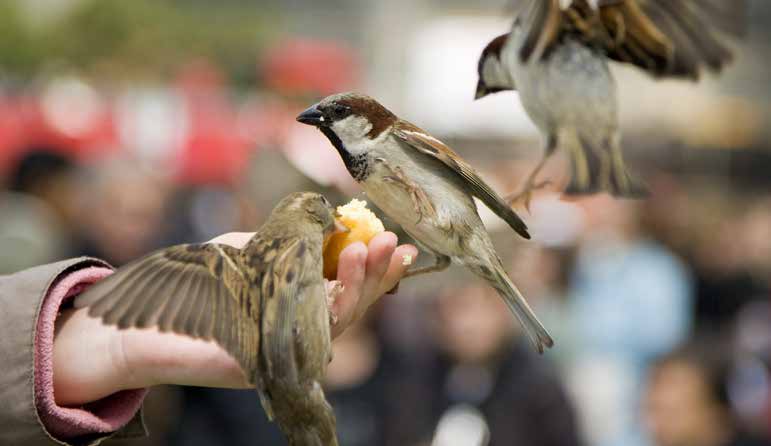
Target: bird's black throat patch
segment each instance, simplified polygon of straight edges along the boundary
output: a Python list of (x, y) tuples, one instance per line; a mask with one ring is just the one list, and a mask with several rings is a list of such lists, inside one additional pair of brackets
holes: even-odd
[(366, 180), (370, 173), (370, 167), (367, 154), (353, 155), (347, 150), (342, 142), (332, 129), (328, 127), (319, 127), (319, 129), (329, 140), (341, 156), (347, 169), (353, 178), (358, 182)]

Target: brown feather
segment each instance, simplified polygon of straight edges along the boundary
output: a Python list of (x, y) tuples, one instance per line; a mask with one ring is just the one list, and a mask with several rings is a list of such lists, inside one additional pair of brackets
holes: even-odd
[(450, 148), (434, 138), (418, 127), (404, 120), (400, 120), (394, 126), (392, 131), (394, 135), (411, 148), (444, 164), (468, 190), (470, 194), (478, 198), (519, 234), (526, 239), (530, 238), (526, 225), (521, 219), (501, 197), (480, 177), (472, 167)]
[(181, 282), (184, 278), (187, 265), (182, 265), (175, 275), (174, 273), (168, 280), (164, 281), (164, 287), (156, 294), (156, 298), (153, 305), (148, 305), (143, 308), (142, 312), (137, 319), (136, 326), (140, 328), (146, 328), (156, 325), (160, 316), (166, 309), (173, 300), (174, 291), (178, 289)]
[(523, 45), (520, 51), (520, 56), (522, 60), (527, 61), (532, 57), (537, 60), (544, 56), (551, 47), (556, 41), (561, 30), (562, 17), (558, 0), (537, 0), (531, 2), (528, 9), (525, 10), (526, 17), (525, 22), (528, 27), (527, 36)]
[(599, 14), (593, 13), (585, 0), (575, 0), (565, 11), (561, 11), (558, 0), (529, 0), (529, 7), (524, 7), (521, 17), (526, 36), (519, 55), (523, 61), (548, 57), (551, 49), (567, 36), (571, 36), (603, 51), (610, 59), (634, 65), (657, 77), (683, 77), (697, 79), (702, 68), (717, 71), (731, 61), (731, 52), (718, 37), (718, 33), (740, 35), (745, 27), (746, 1), (742, 0), (733, 1), (723, 0), (610, 0), (600, 2)]
[(130, 302), (130, 306), (121, 312), (120, 318), (118, 321), (118, 327), (133, 327), (138, 326), (137, 321), (140, 314), (146, 306), (156, 306), (155, 297), (163, 285), (164, 281), (168, 279), (169, 275), (173, 273), (174, 269), (169, 263), (162, 263), (147, 274), (142, 286), (137, 291), (136, 297)]
[[(232, 259), (238, 258), (238, 249), (223, 245), (181, 245), (162, 250), (134, 262), (92, 287), (76, 300), (76, 307), (90, 306), (89, 314), (102, 317), (107, 324), (115, 324), (122, 328), (158, 325), (161, 331), (170, 331), (198, 338), (211, 339), (216, 325), (219, 329), (217, 341), (247, 369), (254, 366), (254, 349), (248, 354), (242, 353), (240, 342), (254, 343), (250, 340), (260, 334), (255, 321), (242, 321), (236, 306), (227, 304), (237, 298), (231, 294), (231, 289), (239, 289), (235, 283), (224, 284), (219, 277), (215, 277), (209, 266), (217, 263), (215, 258), (222, 252)], [(232, 265), (225, 261), (222, 272), (232, 269)], [(229, 273), (229, 277), (240, 277), (239, 273)], [(245, 330), (251, 330), (248, 334), (240, 333)]]

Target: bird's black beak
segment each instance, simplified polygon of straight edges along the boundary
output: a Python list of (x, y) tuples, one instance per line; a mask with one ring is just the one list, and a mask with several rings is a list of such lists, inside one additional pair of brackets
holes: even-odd
[(477, 84), (475, 95), (474, 99), (477, 100), (485, 96), (489, 93), (484, 82), (480, 79)]
[(310, 107), (301, 113), (297, 116), (296, 120), (301, 123), (318, 127), (324, 126), (328, 126), (329, 124), (321, 111), (318, 111), (317, 104)]

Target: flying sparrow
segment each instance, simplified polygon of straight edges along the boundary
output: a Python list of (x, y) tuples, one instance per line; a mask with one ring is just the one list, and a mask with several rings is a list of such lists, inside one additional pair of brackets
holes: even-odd
[(163, 249), (126, 265), (104, 280), (97, 283), (76, 299), (75, 307), (89, 307), (89, 314), (119, 328), (143, 328), (152, 327), (218, 343), (237, 360), (251, 383), (256, 385), (263, 406), (270, 419), (276, 419), (292, 446), (337, 445), (334, 414), (326, 399), (319, 383), (331, 358), (330, 317), (327, 289), (322, 273), (322, 254), (325, 243), (334, 232), (346, 229), (336, 222), (330, 203), (320, 194), (306, 192), (291, 194), (280, 201), (265, 223), (242, 249), (220, 244), (187, 244)]
[(510, 202), (518, 201), (528, 205), (532, 191), (548, 183), (535, 184), (535, 179), (552, 153), (559, 147), (568, 153), (572, 168), (571, 181), (566, 190), (567, 194), (584, 194), (606, 191), (621, 197), (639, 197), (647, 195), (647, 188), (627, 172), (620, 147), (616, 86), (608, 67), (608, 59), (635, 65), (655, 77), (678, 77), (697, 80), (703, 67), (716, 72), (731, 60), (731, 53), (718, 39), (718, 32), (737, 34), (741, 32), (745, 0), (518, 0), (517, 17), (510, 33), (494, 38), (482, 52), (478, 64), (479, 80), (476, 91), (476, 99), (504, 90), (518, 90), (522, 104), (544, 138), (544, 153), (537, 166), (528, 177), (521, 193), (510, 198)]
[(421, 246), (436, 257), (436, 264), (408, 271), (407, 276), (444, 270), (453, 262), (463, 265), (494, 287), (521, 323), (538, 352), (553, 345), (553, 341), (518, 290), (509, 279), (478, 214), (473, 198), (478, 198), (524, 238), (530, 238), (525, 224), (502, 198), (481, 179), (471, 166), (443, 143), (409, 122), (400, 119), (371, 97), (353, 93), (344, 93), (327, 97), (296, 117), (299, 122), (317, 127), (330, 141), (342, 158), (349, 172), (362, 186), (370, 200), (395, 221)]

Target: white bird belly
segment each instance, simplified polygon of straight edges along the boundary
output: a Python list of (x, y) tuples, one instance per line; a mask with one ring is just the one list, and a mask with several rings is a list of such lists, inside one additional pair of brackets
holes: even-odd
[(560, 127), (587, 128), (600, 125), (617, 126), (617, 110), (616, 87), (605, 57), (577, 42), (568, 40), (554, 48), (546, 60), (531, 60), (524, 64), (519, 60), (519, 42), (513, 38), (504, 52), (504, 63), (508, 66), (515, 81), (523, 107), (539, 129), (546, 134)]
[[(417, 211), (412, 197), (408, 190), (401, 185), (385, 180), (384, 177), (393, 175), (391, 170), (376, 162), (370, 174), (362, 184), (369, 199), (401, 227), (423, 247), (436, 253), (452, 257), (462, 254), (454, 227), (459, 227), (469, 219), (468, 205), (474, 206), (473, 200), (448, 179), (422, 169), (420, 186), (434, 207), (435, 215), (420, 215)], [(399, 163), (403, 170), (412, 171), (423, 168), (414, 164), (409, 160), (402, 160), (410, 164), (409, 168)], [(471, 214), (478, 219), (476, 212), (472, 209)]]

